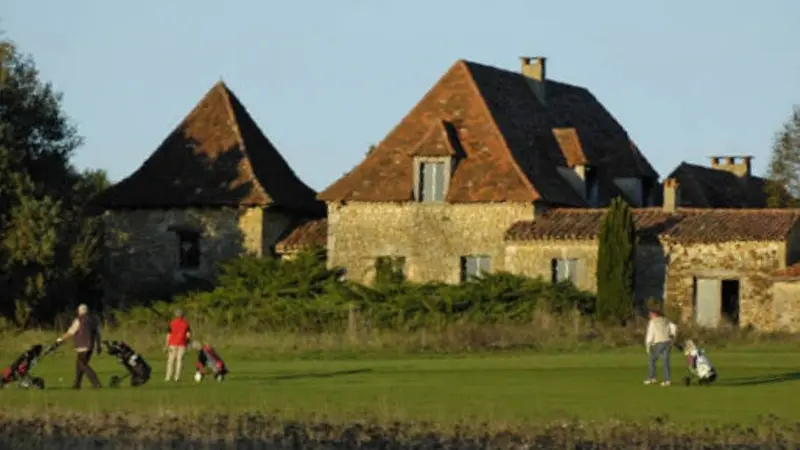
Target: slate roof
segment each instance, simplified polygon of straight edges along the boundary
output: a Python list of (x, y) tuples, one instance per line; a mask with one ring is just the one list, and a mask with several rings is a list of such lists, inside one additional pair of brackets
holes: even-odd
[(763, 178), (753, 176), (745, 177), (740, 177), (733, 173), (726, 171), (682, 162), (667, 178), (678, 179), (680, 194), (680, 207), (707, 208), (767, 208), (767, 195), (766, 191), (767, 181)]
[(134, 173), (98, 195), (92, 203), (107, 209), (124, 208), (153, 208), (231, 206), (262, 206), (273, 205), (324, 216), (324, 205), (315, 199), (316, 192), (299, 179), (270, 141), (264, 135), (235, 95), (222, 81), (213, 86), (187, 116)]
[(317, 219), (308, 221), (294, 228), (289, 234), (276, 244), (276, 251), (279, 253), (285, 253), (310, 248), (316, 246), (326, 247), (327, 243), (327, 219)]
[[(325, 201), (403, 202), (413, 200), (413, 158), (415, 149), (421, 146), (432, 126), (442, 121), (450, 122), (456, 131), (452, 136), (465, 151), (452, 176), (445, 201), (456, 203), (513, 201), (526, 202), (541, 200), (557, 205), (586, 206), (584, 200), (555, 169), (583, 158), (600, 169), (604, 177), (625, 176), (658, 177), (657, 173), (632, 142), (623, 128), (586, 88), (550, 80), (546, 80), (546, 103), (539, 101), (523, 74), (462, 60), (453, 65), (436, 84), (369, 155), (360, 164), (321, 193), (318, 198)], [(559, 143), (568, 140), (558, 129), (573, 129), (571, 147)]]
[[(680, 209), (672, 214), (656, 208), (633, 209), (634, 218), (639, 236), (647, 237), (657, 236), (668, 241), (687, 244), (698, 243), (717, 243), (735, 241), (784, 241), (800, 217), (800, 209)], [(557, 208), (546, 212), (532, 221), (525, 221), (514, 223), (506, 233), (506, 240), (513, 241), (557, 240), (589, 240), (597, 238), (605, 209), (575, 209)]]

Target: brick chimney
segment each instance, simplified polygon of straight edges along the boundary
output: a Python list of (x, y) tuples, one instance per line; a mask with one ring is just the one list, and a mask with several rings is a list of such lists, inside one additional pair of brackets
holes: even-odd
[(679, 193), (679, 184), (677, 180), (673, 178), (668, 178), (664, 180), (663, 187), (663, 210), (666, 212), (675, 212), (680, 204)]
[(730, 172), (740, 177), (747, 177), (751, 176), (751, 162), (754, 157), (750, 155), (738, 156), (724, 155), (722, 156), (711, 156), (711, 167), (718, 170), (722, 170)]
[(526, 78), (531, 89), (542, 104), (546, 104), (546, 92), (545, 88), (546, 80), (546, 58), (541, 56), (532, 57), (525, 56), (521, 57), (522, 65), (521, 72)]

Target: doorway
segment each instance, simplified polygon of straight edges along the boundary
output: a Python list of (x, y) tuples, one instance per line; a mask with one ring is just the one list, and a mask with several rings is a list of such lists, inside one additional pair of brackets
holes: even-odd
[(737, 326), (739, 325), (739, 310), (740, 284), (739, 280), (733, 279), (728, 280), (722, 280), (721, 285), (721, 313), (723, 318), (732, 325)]
[(739, 279), (701, 278), (695, 277), (694, 282), (693, 311), (696, 324), (703, 327), (717, 328), (723, 320), (735, 326), (739, 326), (740, 283)]

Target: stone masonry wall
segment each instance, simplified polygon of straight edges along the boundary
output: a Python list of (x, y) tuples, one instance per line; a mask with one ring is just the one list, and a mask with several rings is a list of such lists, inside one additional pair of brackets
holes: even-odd
[(773, 328), (775, 320), (773, 308), (771, 273), (777, 269), (785, 267), (786, 255), (786, 242), (729, 242), (717, 244), (671, 245), (669, 251), (669, 267), (667, 282), (666, 301), (682, 309), (684, 320), (692, 320), (694, 305), (694, 277), (702, 277), (740, 280), (739, 295), (739, 321), (741, 326), (753, 325), (758, 328), (767, 330)]
[(405, 272), (407, 279), (418, 282), (437, 281), (456, 283), (460, 281), (460, 257), (470, 255), (487, 255), (491, 257), (491, 271), (503, 270), (505, 263), (504, 234), (512, 223), (521, 220), (531, 220), (534, 213), (534, 205), (521, 203), (475, 204), (362, 203), (328, 204), (328, 260), (330, 265), (347, 268), (348, 279), (364, 283), (372, 283), (375, 275), (375, 259), (380, 256), (402, 256), (406, 258)]
[(793, 280), (789, 281), (776, 281), (773, 285), (772, 291), (773, 299), (773, 308), (775, 319), (774, 329), (777, 331), (800, 332), (800, 299), (800, 280)]
[[(598, 285), (596, 276), (598, 248), (597, 240), (584, 240), (582, 241), (550, 241), (512, 242), (507, 245), (505, 267), (510, 272), (531, 277), (541, 277), (546, 280), (552, 280), (552, 259), (579, 259), (578, 268), (577, 287), (595, 293)], [(641, 245), (637, 247), (636, 264), (636, 297), (639, 302), (652, 298), (663, 299), (665, 262), (663, 252), (659, 246)]]
[[(105, 233), (105, 268), (106, 301), (113, 302), (125, 298), (162, 296), (184, 283), (187, 276), (207, 278), (214, 274), (220, 262), (247, 252), (260, 256), (268, 252), (292, 221), (287, 215), (257, 208), (238, 209), (234, 208), (216, 208), (212, 209), (133, 210), (106, 211), (103, 216)], [(171, 228), (176, 226), (200, 231), (200, 267), (191, 270), (179, 268), (179, 238)]]

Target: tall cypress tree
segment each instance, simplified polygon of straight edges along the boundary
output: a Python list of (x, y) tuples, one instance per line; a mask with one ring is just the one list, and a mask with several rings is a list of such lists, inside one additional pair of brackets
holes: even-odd
[(635, 275), (636, 233), (632, 211), (622, 198), (618, 197), (613, 199), (602, 221), (599, 238), (597, 273), (597, 303), (596, 310), (598, 319), (608, 322), (624, 323), (633, 316), (635, 305), (634, 283)]

